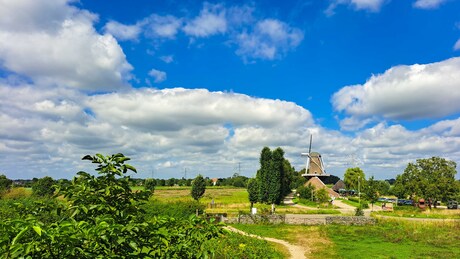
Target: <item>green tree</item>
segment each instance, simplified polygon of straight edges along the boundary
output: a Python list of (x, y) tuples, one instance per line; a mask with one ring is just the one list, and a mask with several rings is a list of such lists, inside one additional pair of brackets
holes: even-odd
[(272, 213), (274, 212), (275, 204), (279, 204), (283, 196), (282, 193), (282, 183), (284, 175), (284, 169), (283, 165), (284, 161), (284, 151), (279, 147), (272, 152), (272, 158), (268, 184), (268, 203), (272, 203)]
[(55, 181), (51, 177), (47, 176), (44, 177), (39, 179), (35, 182), (33, 183), (32, 187), (32, 191), (33, 195), (43, 197), (48, 196), (52, 196), (54, 193), (56, 189), (54, 185), (55, 185)]
[(13, 181), (10, 179), (9, 179), (4, 175), (0, 175), (0, 194), (10, 189), (12, 185)]
[(297, 175), (297, 173), (294, 168), (295, 167), (292, 167), (288, 159), (284, 159), (283, 164), (283, 173), (284, 173), (282, 181), (282, 195), (285, 196), (291, 193), (292, 190), (291, 185), (295, 180)]
[(363, 186), (364, 188), (365, 179), (365, 175), (361, 168), (357, 167), (353, 168), (348, 168), (345, 173), (344, 176), (344, 182), (346, 186), (349, 190), (353, 190), (358, 191), (358, 187), (362, 188)]
[(415, 163), (409, 163), (402, 175), (398, 175), (396, 180), (394, 189), (402, 196), (419, 197), (424, 198), (427, 200), (432, 200), (436, 207), (436, 200), (446, 201), (458, 193), (455, 182), (456, 168), (456, 163), (439, 157), (431, 157), (433, 158), (421, 159), (417, 159)]
[(253, 204), (258, 202), (258, 197), (259, 199), (258, 192), (258, 182), (256, 179), (252, 178), (250, 179), (249, 179), (247, 188), (248, 194), (248, 198), (251, 204), (251, 211), (253, 207)]
[[(284, 196), (283, 191), (283, 184), (288, 184), (284, 177), (286, 177), (285, 170), (286, 163), (284, 157), (284, 151), (279, 147), (272, 151), (267, 147), (264, 147), (261, 152), (260, 161), (260, 168), (257, 172), (256, 178), (258, 182), (259, 190), (259, 202), (267, 203), (272, 205), (272, 214), (275, 208), (275, 204), (279, 204)], [(286, 185), (284, 188), (288, 188)]]
[(147, 179), (145, 179), (144, 184), (144, 186), (145, 190), (149, 191), (152, 195), (155, 189), (156, 184), (156, 180), (151, 178)]
[(271, 169), (272, 153), (269, 147), (264, 147), (261, 152), (260, 161), (259, 159), (260, 165), (260, 169), (258, 170), (256, 178), (258, 182), (259, 190), (259, 201), (263, 203), (264, 203), (268, 202), (269, 190), (269, 185)]
[(204, 176), (199, 175), (193, 180), (192, 184), (191, 193), (192, 198), (198, 201), (204, 194), (206, 189), (206, 183), (203, 177)]
[(372, 209), (375, 202), (377, 202), (377, 201), (379, 197), (379, 181), (374, 180), (374, 179), (373, 175), (367, 182), (363, 189), (365, 197), (372, 205)]
[(390, 193), (390, 189), (391, 187), (389, 182), (384, 180), (379, 180), (381, 181), (377, 181), (377, 188), (379, 196), (386, 195), (388, 195)]

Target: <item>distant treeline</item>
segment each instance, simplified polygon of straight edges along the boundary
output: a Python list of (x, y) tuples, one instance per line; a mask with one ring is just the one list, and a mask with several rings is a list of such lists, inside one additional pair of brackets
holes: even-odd
[[(205, 177), (206, 185), (209, 186), (229, 186), (246, 188), (249, 177), (239, 175), (236, 172), (233, 176), (225, 178), (213, 178)], [(155, 186), (190, 186), (193, 179), (177, 178), (170, 178), (168, 179), (154, 179), (155, 183)], [(293, 173), (291, 188), (294, 189), (306, 182), (305, 178), (300, 176), (306, 171), (304, 169)], [(35, 178), (31, 179), (19, 179), (13, 180), (13, 186), (31, 188), (33, 184), (39, 180), (39, 178)], [(335, 184), (340, 178), (331, 174), (329, 177), (322, 178), (322, 181), (326, 184)], [(143, 186), (146, 179), (140, 178), (130, 178), (131, 186)], [(70, 184), (70, 180), (66, 179), (60, 179), (54, 181), (58, 184), (62, 184), (63, 185)], [(384, 181), (388, 182), (391, 186), (395, 183), (395, 179), (385, 179)]]

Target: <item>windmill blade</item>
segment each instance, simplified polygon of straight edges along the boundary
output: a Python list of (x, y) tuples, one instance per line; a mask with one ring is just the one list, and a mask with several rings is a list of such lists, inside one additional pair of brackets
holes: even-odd
[(306, 163), (305, 172), (307, 175), (309, 168), (310, 164), (310, 160), (311, 160), (310, 156), (308, 153)]
[(309, 153), (308, 151), (309, 155), (311, 153), (312, 141), (312, 135), (310, 135), (310, 140), (309, 149)]

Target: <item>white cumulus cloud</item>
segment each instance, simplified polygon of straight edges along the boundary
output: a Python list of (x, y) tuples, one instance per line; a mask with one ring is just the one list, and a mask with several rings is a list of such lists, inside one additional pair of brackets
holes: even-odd
[(418, 0), (413, 4), (414, 6), (414, 7), (422, 9), (433, 9), (437, 8), (447, 0)]
[(167, 75), (166, 72), (155, 69), (151, 69), (149, 72), (149, 75), (153, 77), (155, 83), (159, 83), (165, 81), (167, 79)]
[(195, 37), (207, 37), (216, 34), (224, 34), (227, 30), (227, 21), (225, 13), (225, 9), (220, 5), (214, 5), (207, 3), (205, 3), (199, 15), (191, 21), (187, 22), (183, 29), (186, 34)]
[[(26, 0), (24, 1), (3, 1), (0, 18), (0, 60), (4, 68), (28, 77), (41, 84), (58, 84), (88, 90), (110, 90), (123, 87), (126, 80), (130, 78), (131, 65), (127, 61), (122, 49), (111, 35), (100, 35), (94, 30), (93, 23), (97, 17), (93, 14), (68, 5), (67, 1), (57, 0)], [(46, 23), (41, 19), (46, 15)]]
[(115, 21), (109, 21), (104, 27), (104, 31), (112, 35), (116, 38), (120, 40), (134, 40), (138, 39), (139, 36), (141, 32), (142, 32), (141, 27), (139, 24), (131, 25), (125, 25)]
[(388, 1), (386, 0), (332, 0), (329, 5), (325, 12), (328, 15), (332, 15), (335, 13), (335, 9), (340, 5), (347, 5), (352, 7), (356, 10), (363, 10), (372, 12), (376, 12), (380, 11), (381, 7)]
[(437, 118), (460, 113), (460, 68), (460, 58), (457, 57), (439, 62), (427, 64), (403, 65), (394, 67), (386, 71), (380, 75), (374, 75), (364, 84), (360, 85), (346, 86), (334, 94), (332, 98), (332, 103), (335, 109), (353, 117), (366, 119), (376, 116), (396, 120), (405, 120)]
[(255, 58), (271, 60), (282, 57), (287, 51), (294, 49), (300, 44), (304, 37), (303, 33), (300, 29), (294, 28), (283, 22), (275, 19), (266, 19), (258, 22), (255, 26), (252, 31), (247, 32), (243, 32), (237, 35), (235, 40), (238, 46), (236, 53), (246, 59), (251, 59)]
[(152, 14), (151, 16), (145, 19), (141, 23), (145, 26), (146, 34), (147, 36), (153, 38), (165, 38), (174, 39), (179, 30), (182, 26), (182, 19), (176, 17), (171, 15), (161, 16), (156, 14)]

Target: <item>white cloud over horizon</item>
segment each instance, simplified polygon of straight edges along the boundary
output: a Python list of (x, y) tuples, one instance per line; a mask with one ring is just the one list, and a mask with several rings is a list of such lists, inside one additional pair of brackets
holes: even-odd
[(438, 62), (427, 64), (403, 65), (393, 67), (379, 75), (373, 75), (366, 83), (359, 85), (346, 86), (334, 94), (331, 101), (335, 110), (344, 113), (349, 116), (346, 122), (353, 122), (360, 123), (365, 120), (375, 117), (393, 120), (407, 120), (440, 118), (460, 113), (460, 68), (460, 58), (456, 57)]
[[(257, 170), (259, 153), (263, 146), (275, 147), (280, 146), (285, 150), (287, 158), (299, 169), (305, 164), (300, 155), (308, 146), (309, 135), (313, 134), (313, 149), (322, 153), (329, 172), (341, 176), (349, 164), (349, 156), (354, 153), (363, 163), (362, 167), (368, 175), (372, 174), (379, 178), (388, 178), (400, 173), (407, 163), (418, 158), (438, 155), (460, 161), (460, 120), (445, 120), (419, 130), (409, 130), (400, 125), (387, 125), (383, 123), (361, 131), (352, 136), (324, 128), (317, 124), (308, 110), (291, 102), (251, 97), (243, 94), (210, 91), (205, 89), (191, 89), (177, 88), (160, 90), (151, 88), (131, 89), (127, 91), (93, 95), (88, 95), (69, 89), (56, 89), (35, 85), (13, 85), (3, 82), (0, 86), (0, 101), (2, 105), (0, 112), (0, 170), (12, 178), (39, 177), (47, 175), (57, 178), (69, 178), (78, 170), (92, 170), (91, 165), (78, 160), (85, 154), (101, 153), (106, 154), (121, 152), (132, 158), (133, 165), (137, 166), (140, 172), (139, 177), (148, 177), (151, 170), (155, 170), (157, 177), (179, 177), (185, 167), (191, 174), (201, 173), (207, 176), (227, 177), (231, 175), (235, 164), (242, 162), (244, 175), (251, 175)], [(21, 165), (11, 164), (17, 159), (22, 159)]]
[[(229, 6), (204, 4), (198, 15), (187, 17), (152, 14), (128, 26), (112, 20), (102, 26), (102, 34), (94, 28), (98, 15), (71, 5), (72, 0), (38, 0), (10, 1), (0, 0), (0, 59), (3, 71), (0, 80), (0, 172), (13, 179), (49, 176), (56, 178), (70, 178), (79, 170), (93, 171), (92, 164), (80, 160), (84, 155), (98, 153), (109, 154), (121, 152), (132, 158), (132, 164), (139, 169), (138, 177), (149, 177), (152, 170), (161, 178), (180, 177), (186, 167), (191, 178), (200, 173), (211, 178), (232, 176), (235, 164), (241, 163), (244, 175), (251, 176), (256, 172), (261, 148), (265, 146), (284, 148), (287, 157), (298, 170), (305, 164), (300, 154), (308, 148), (309, 135), (313, 133), (313, 149), (322, 153), (329, 173), (341, 176), (349, 164), (349, 155), (355, 155), (363, 162), (362, 166), (368, 176), (373, 174), (378, 178), (389, 178), (401, 173), (407, 163), (423, 157), (440, 156), (460, 162), (460, 118), (445, 119), (444, 115), (453, 117), (460, 112), (460, 57), (429, 64), (397, 66), (372, 77), (363, 84), (344, 87), (332, 97), (333, 108), (349, 117), (341, 121), (343, 128), (356, 129), (380, 120), (376, 125), (349, 133), (323, 127), (310, 109), (289, 101), (257, 97), (239, 93), (175, 87), (162, 89), (148, 88), (134, 88), (125, 83), (133, 70), (117, 40), (135, 40), (144, 36), (154, 41), (173, 40), (180, 35), (202, 40), (213, 35), (221, 35), (243, 60), (272, 60), (281, 58), (298, 47), (304, 39), (304, 31), (280, 19), (256, 16), (253, 6)], [(416, 119), (420, 118), (444, 118), (424, 128), (412, 130), (390, 121)], [(372, 9), (382, 5), (383, 1), (346, 1), (355, 8)], [(166, 72), (153, 68), (149, 74), (158, 82), (166, 80)], [(171, 66), (175, 65), (174, 53), (158, 58)]]

